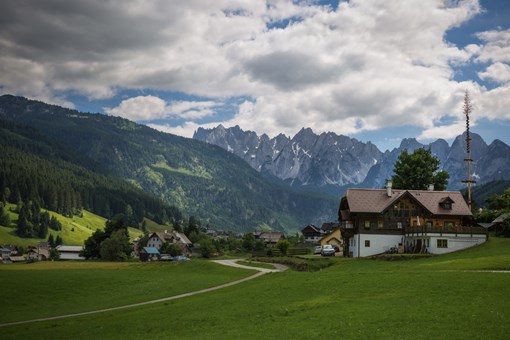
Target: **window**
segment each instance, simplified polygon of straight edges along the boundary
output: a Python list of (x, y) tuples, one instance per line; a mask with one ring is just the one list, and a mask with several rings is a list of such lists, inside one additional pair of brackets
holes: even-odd
[(378, 220), (378, 226), (377, 224), (378, 229), (383, 229), (384, 225), (383, 220)]
[(370, 222), (369, 220), (365, 220), (364, 223), (365, 230), (366, 229), (370, 229)]
[(430, 229), (432, 228), (433, 224), (433, 222), (431, 221), (427, 221), (426, 224), (427, 228)]
[(365, 247), (370, 247), (370, 240), (365, 240)]
[(402, 229), (402, 222), (397, 222), (397, 227), (398, 229)]
[(437, 242), (437, 248), (448, 248), (448, 240), (446, 239), (438, 239)]
[(444, 227), (449, 229), (453, 228), (454, 224), (454, 222), (450, 221), (445, 221), (444, 223)]

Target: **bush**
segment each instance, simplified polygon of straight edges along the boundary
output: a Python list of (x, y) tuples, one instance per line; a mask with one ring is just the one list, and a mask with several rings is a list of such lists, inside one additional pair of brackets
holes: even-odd
[(278, 263), (286, 265), (290, 267), (291, 269), (302, 272), (311, 272), (318, 271), (322, 269), (326, 268), (334, 264), (334, 261), (332, 261), (328, 258), (312, 259), (306, 259), (295, 257), (257, 257), (251, 259), (254, 261), (264, 262), (271, 263)]

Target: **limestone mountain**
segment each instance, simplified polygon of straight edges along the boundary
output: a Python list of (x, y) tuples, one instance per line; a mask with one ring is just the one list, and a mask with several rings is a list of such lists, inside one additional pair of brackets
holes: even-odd
[[(466, 154), (465, 135), (458, 136), (450, 146), (445, 140), (439, 139), (429, 144), (423, 144), (412, 138), (403, 139), (399, 147), (383, 153), (371, 142), (364, 143), (355, 139), (329, 132), (317, 135), (310, 129), (303, 129), (291, 138), (281, 135), (271, 138), (264, 134), (260, 136), (250, 131), (245, 132), (238, 127), (226, 128), (221, 125), (212, 129), (198, 129), (193, 138), (220, 146), (248, 162), (251, 166), (268, 178), (275, 178), (292, 186), (310, 191), (334, 193), (340, 196), (347, 187), (355, 187), (380, 188), (393, 174), (394, 165), (403, 149), (412, 152), (418, 148), (430, 148), (432, 152), (441, 162), (441, 167), (450, 174), (449, 189), (458, 190), (466, 187), (461, 181), (467, 177), (466, 165), (464, 161)], [(489, 145), (478, 135), (473, 133), (471, 147), (472, 153), (471, 157), (476, 161), (472, 164), (472, 176), (481, 183), (510, 178), (510, 147), (497, 139)]]

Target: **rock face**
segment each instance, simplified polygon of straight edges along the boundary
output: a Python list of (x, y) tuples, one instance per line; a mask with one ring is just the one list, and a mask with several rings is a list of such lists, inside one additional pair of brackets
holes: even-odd
[(243, 132), (238, 126), (226, 129), (221, 125), (214, 129), (206, 130), (199, 128), (193, 138), (217, 145), (241, 157), (255, 169), (267, 176), (278, 178), (294, 186), (310, 186), (317, 187), (333, 185), (339, 187), (352, 184), (359, 184), (363, 182), (372, 166), (381, 161), (382, 154), (374, 144), (361, 142), (345, 136), (339, 136), (333, 133), (324, 133), (317, 135), (310, 129), (302, 129), (291, 139), (281, 134), (271, 139), (265, 134), (259, 137), (253, 132)]
[[(382, 188), (386, 180), (393, 175), (393, 167), (401, 152), (407, 149), (409, 153), (419, 148), (430, 148), (432, 152), (441, 162), (442, 168), (450, 174), (449, 190), (458, 190), (466, 187), (461, 181), (467, 177), (466, 165), (464, 161), (466, 157), (466, 146), (465, 135), (458, 136), (450, 146), (445, 140), (439, 139), (427, 145), (419, 143), (415, 138), (404, 139), (399, 147), (383, 153), (372, 142), (364, 143), (355, 139), (329, 132), (318, 135), (308, 128), (301, 129), (294, 137), (290, 138), (281, 134), (271, 139), (265, 134), (258, 136), (255, 132), (242, 130), (237, 126), (228, 129), (220, 125), (213, 129), (198, 128), (193, 138), (217, 145), (233, 153), (246, 161), (255, 169), (267, 177), (283, 181), (294, 187), (300, 187), (316, 191), (324, 191), (337, 194), (342, 193), (345, 188), (355, 186), (371, 188)], [(476, 162), (472, 163), (471, 178), (481, 183), (502, 179), (510, 179), (510, 147), (501, 141), (496, 140), (488, 146), (478, 134), (471, 134), (471, 158)]]

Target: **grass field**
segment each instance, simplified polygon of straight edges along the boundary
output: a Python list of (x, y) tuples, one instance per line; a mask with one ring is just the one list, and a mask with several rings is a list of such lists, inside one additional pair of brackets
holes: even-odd
[[(245, 283), (205, 294), (174, 301), (136, 308), (87, 316), (0, 328), (2, 338), (109, 338), (236, 339), (260, 339), (268, 338), (295, 339), (333, 338), (344, 339), (464, 339), (468, 338), (507, 339), (510, 332), (510, 273), (490, 272), (486, 270), (510, 270), (510, 240), (491, 238), (488, 243), (478, 247), (452, 254), (416, 260), (388, 261), (365, 259), (335, 259), (336, 264), (318, 272), (286, 272), (266, 275)], [(60, 312), (69, 312), (88, 299), (75, 297), (84, 293), (96, 306), (103, 305), (104, 295), (93, 297), (94, 288), (86, 288), (87, 284), (80, 284), (74, 290), (70, 288), (80, 270), (93, 278), (100, 270), (93, 267), (77, 269), (53, 268), (50, 262), (44, 270), (13, 270), (0, 267), (1, 283), (6, 278), (16, 287), (15, 282), (36, 282), (44, 277), (37, 272), (52, 271), (57, 278), (45, 278), (44, 285), (53, 285), (58, 288), (38, 293), (35, 287), (22, 294), (27, 287), (17, 289), (16, 298), (10, 298), (8, 293), (3, 293), (2, 300), (9, 298), (7, 305), (16, 320), (33, 317), (39, 311), (29, 308), (53, 300), (66, 300), (70, 303), (54, 302)], [(133, 278), (158, 280), (151, 289), (163, 289), (165, 280), (157, 279), (158, 275), (175, 278), (192, 274), (187, 270), (199, 271), (198, 276), (208, 282), (208, 271), (218, 269), (203, 262), (191, 261), (190, 266), (164, 267), (169, 270), (155, 270), (150, 277), (141, 264), (132, 268)], [(102, 264), (113, 268), (103, 270), (110, 279), (116, 296), (131, 296), (136, 290), (120, 283), (130, 275), (123, 276), (126, 269), (117, 269), (114, 264)], [(179, 285), (187, 286), (191, 282), (183, 279), (175, 284), (175, 291)], [(22, 305), (18, 301), (23, 294)], [(67, 294), (58, 294), (61, 289)], [(17, 275), (24, 271), (23, 277)]]

